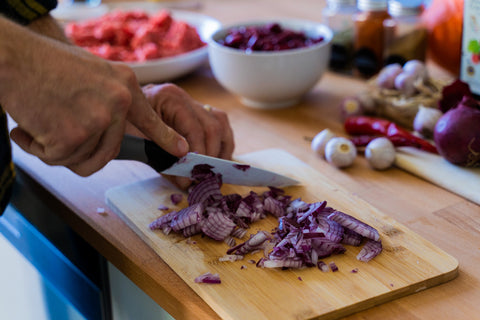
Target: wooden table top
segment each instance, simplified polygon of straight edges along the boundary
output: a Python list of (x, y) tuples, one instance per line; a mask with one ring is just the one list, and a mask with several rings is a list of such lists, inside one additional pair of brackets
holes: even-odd
[[(397, 168), (382, 172), (372, 170), (360, 156), (352, 167), (342, 170), (337, 169), (317, 157), (310, 149), (310, 143), (304, 137), (312, 137), (325, 127), (344, 135), (338, 105), (344, 96), (354, 94), (364, 89), (365, 84), (363, 80), (328, 72), (298, 106), (269, 111), (247, 108), (218, 84), (207, 66), (175, 82), (198, 100), (224, 110), (228, 113), (234, 130), (237, 155), (269, 148), (282, 148), (338, 183), (453, 256), (459, 260), (459, 275), (456, 279), (436, 287), (374, 307), (350, 316), (345, 319), (476, 319), (480, 310), (480, 206)], [(155, 172), (145, 165), (133, 162), (113, 161), (99, 172), (87, 178), (78, 177), (65, 168), (48, 166), (14, 146), (15, 163), (52, 196), (47, 201), (60, 201), (58, 213), (68, 224), (163, 308), (177, 319), (219, 319), (218, 315), (149, 247), (115, 214), (106, 207), (104, 193), (109, 188), (156, 176)], [(320, 21), (324, 1), (305, 0), (300, 2), (281, 0), (258, 0), (228, 1), (202, 0), (200, 8), (195, 10), (227, 23), (259, 18), (294, 17)], [(106, 214), (99, 214), (96, 208), (106, 208)]]

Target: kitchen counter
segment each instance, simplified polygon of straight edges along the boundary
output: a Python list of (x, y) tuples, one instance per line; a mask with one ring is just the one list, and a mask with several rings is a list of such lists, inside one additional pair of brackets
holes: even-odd
[[(420, 235), (457, 259), (459, 263), (459, 276), (452, 281), (351, 315), (345, 319), (474, 319), (480, 314), (480, 267), (480, 207), (472, 202), (397, 168), (381, 172), (371, 170), (363, 157), (358, 157), (352, 167), (340, 171), (319, 158), (311, 151), (308, 139), (326, 127), (343, 135), (338, 106), (343, 97), (354, 94), (364, 89), (364, 80), (328, 72), (299, 105), (290, 108), (274, 110), (259, 110), (245, 107), (215, 81), (209, 68), (205, 66), (194, 73), (175, 82), (198, 100), (227, 111), (235, 133), (236, 155), (271, 148), (284, 149), (348, 190)], [(118, 216), (105, 205), (105, 193), (108, 189), (157, 176), (157, 172), (143, 164), (129, 161), (113, 161), (99, 172), (87, 178), (78, 177), (65, 168), (48, 166), (14, 146), (14, 160), (19, 169), (32, 178), (29, 182), (58, 213), (60, 217), (101, 254), (176, 319), (221, 319), (218, 315)], [(300, 3), (283, 0), (265, 0), (223, 1), (205, 0), (197, 11), (211, 16), (225, 23), (265, 17), (291, 17), (320, 20), (324, 1), (305, 0)], [(105, 213), (98, 212), (97, 208), (105, 208)]]

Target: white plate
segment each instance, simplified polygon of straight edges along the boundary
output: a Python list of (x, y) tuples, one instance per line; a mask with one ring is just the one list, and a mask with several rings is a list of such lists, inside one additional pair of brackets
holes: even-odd
[[(163, 9), (168, 9), (175, 20), (183, 21), (195, 27), (201, 38), (206, 44), (213, 33), (220, 28), (221, 25), (219, 21), (208, 16), (193, 12), (171, 9), (161, 3), (149, 2), (118, 2), (120, 3), (105, 4), (95, 7), (90, 7), (75, 4), (71, 6), (57, 9), (52, 12), (52, 15), (60, 21), (78, 21), (98, 17), (114, 9), (129, 10), (142, 10), (150, 14), (157, 12)], [(176, 56), (140, 62), (129, 62), (127, 63), (134, 71), (139, 82), (143, 84), (154, 82), (161, 82), (170, 81), (188, 74), (192, 72), (208, 61), (208, 49), (206, 45), (204, 47), (182, 54)]]

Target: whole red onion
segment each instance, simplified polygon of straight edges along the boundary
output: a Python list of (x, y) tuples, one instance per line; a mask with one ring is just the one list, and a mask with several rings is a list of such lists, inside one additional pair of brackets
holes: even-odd
[(439, 119), (435, 127), (434, 134), (434, 139), (438, 152), (442, 156), (448, 161), (456, 165), (468, 167), (480, 166), (480, 104), (473, 98), (469, 96), (464, 96), (463, 100), (459, 103), (457, 107), (449, 110)]

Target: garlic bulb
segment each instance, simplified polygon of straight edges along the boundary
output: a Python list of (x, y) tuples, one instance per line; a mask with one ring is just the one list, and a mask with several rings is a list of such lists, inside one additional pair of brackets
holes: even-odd
[(352, 165), (357, 154), (356, 146), (349, 140), (343, 137), (334, 137), (326, 144), (325, 149), (325, 157), (328, 162), (339, 168), (343, 168)]
[(413, 126), (414, 130), (419, 133), (423, 136), (427, 138), (432, 138), (435, 126), (437, 122), (443, 114), (439, 109), (427, 107), (420, 105), (417, 113), (414, 119)]

